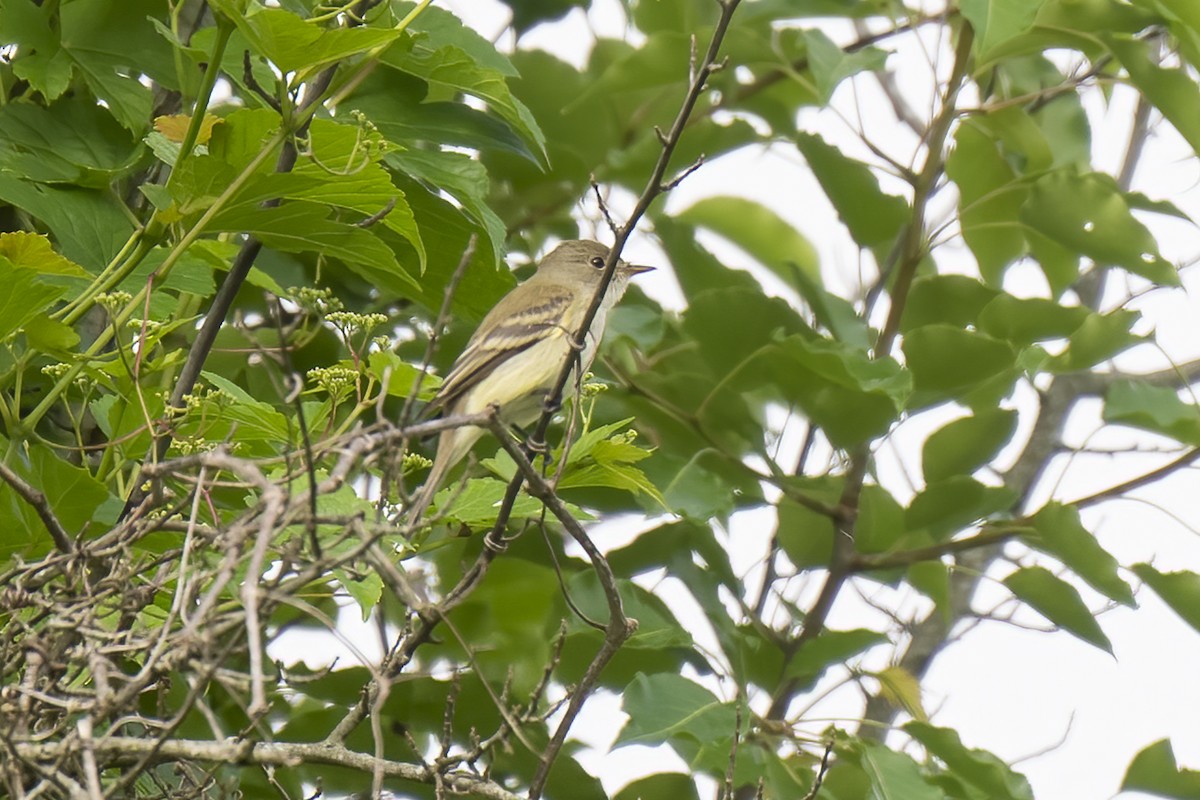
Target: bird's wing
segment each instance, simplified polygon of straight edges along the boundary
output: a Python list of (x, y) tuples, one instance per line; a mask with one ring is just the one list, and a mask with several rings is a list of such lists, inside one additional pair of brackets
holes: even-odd
[(573, 296), (570, 289), (555, 287), (554, 291), (545, 294), (538, 306), (517, 308), (520, 299), (507, 296), (487, 315), (461, 355), (457, 359), (429, 406), (429, 410), (446, 409), (506, 361), (519, 353), (552, 336), (571, 334), (564, 325), (565, 317)]

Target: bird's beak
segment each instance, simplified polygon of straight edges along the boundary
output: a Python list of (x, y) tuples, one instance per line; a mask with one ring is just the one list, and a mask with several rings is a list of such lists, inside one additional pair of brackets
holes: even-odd
[(656, 268), (652, 266), (631, 264), (624, 264), (624, 271), (631, 276), (636, 275), (655, 270)]

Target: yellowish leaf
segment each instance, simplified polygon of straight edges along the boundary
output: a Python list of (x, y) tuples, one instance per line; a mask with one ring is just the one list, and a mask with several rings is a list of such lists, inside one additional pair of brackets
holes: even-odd
[(873, 675), (880, 683), (880, 694), (892, 705), (902, 709), (915, 719), (924, 722), (929, 720), (922, 704), (920, 683), (910, 672), (899, 666), (891, 666)]
[[(185, 137), (187, 129), (192, 120), (190, 115), (177, 114), (157, 117), (154, 121), (154, 128), (172, 142), (181, 143)], [(209, 141), (213, 126), (223, 121), (214, 115), (206, 114), (197, 137), (197, 144), (205, 144)]]

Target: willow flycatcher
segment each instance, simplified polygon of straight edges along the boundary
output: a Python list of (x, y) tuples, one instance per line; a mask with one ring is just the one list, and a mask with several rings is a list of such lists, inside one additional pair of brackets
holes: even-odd
[[(579, 327), (605, 272), (608, 247), (593, 241), (571, 240), (565, 241), (544, 257), (533, 276), (506, 294), (485, 317), (441, 385), (429, 408), (450, 415), (475, 415), (496, 404), (500, 420), (507, 425), (526, 426), (538, 419)], [(449, 470), (467, 454), (485, 430), (474, 425), (442, 431), (430, 474), (406, 515), (409, 525), (415, 524), (428, 506)], [(625, 292), (631, 277), (654, 268), (629, 264), (621, 260), (590, 327), (577, 366), (580, 375), (589, 368), (605, 328), (607, 314)], [(569, 398), (574, 386), (569, 383), (564, 393)]]

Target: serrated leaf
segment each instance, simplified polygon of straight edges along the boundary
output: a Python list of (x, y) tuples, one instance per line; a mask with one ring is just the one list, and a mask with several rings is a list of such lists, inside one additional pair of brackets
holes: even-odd
[(1161, 572), (1148, 563), (1133, 565), (1132, 570), (1173, 610), (1196, 631), (1200, 631), (1200, 575), (1190, 571)]
[(382, 240), (367, 229), (330, 219), (328, 207), (308, 201), (290, 201), (278, 207), (266, 208), (240, 206), (217, 213), (210, 224), (210, 229), (246, 233), (254, 236), (270, 247), (286, 252), (312, 252), (339, 259), (371, 283), (393, 294), (403, 295), (419, 285), (413, 276), (399, 264), (395, 254)]
[(1130, 764), (1121, 786), (1121, 791), (1145, 792), (1175, 800), (1200, 800), (1200, 771), (1179, 768), (1170, 740), (1164, 739), (1142, 749)]
[(892, 751), (882, 744), (861, 742), (857, 744), (859, 762), (870, 782), (872, 800), (945, 800), (946, 796), (940, 789), (926, 782), (919, 766), (909, 755)]
[(419, 35), (405, 37), (387, 50), (380, 58), (383, 62), (401, 71), (423, 79), (432, 84), (459, 90), (475, 96), (487, 103), (490, 110), (502, 119), (529, 144), (544, 162), (546, 158), (545, 137), (529, 109), (512, 92), (502, 72), (482, 65), (463, 49), (453, 44), (439, 46), (425, 42)]
[(1176, 267), (1161, 256), (1157, 243), (1148, 229), (1132, 215), (1127, 202), (1111, 177), (1096, 173), (1078, 175), (1066, 170), (1058, 170), (1042, 177), (1034, 185), (1021, 211), (1021, 220), (1032, 229), (1071, 251), (1084, 255), (1102, 265), (1118, 266), (1161, 285), (1178, 286), (1179, 282)]
[(1130, 586), (1119, 576), (1117, 560), (1099, 545), (1094, 535), (1085, 529), (1075, 507), (1051, 503), (1038, 512), (1033, 521), (1038, 536), (1026, 538), (1031, 545), (1053, 555), (1095, 589), (1108, 597), (1129, 607), (1137, 606)]
[(1181, 399), (1175, 389), (1134, 380), (1114, 383), (1106, 393), (1103, 418), (1108, 423), (1125, 425), (1151, 431), (1185, 443), (1200, 446), (1200, 408)]
[(802, 133), (796, 136), (796, 143), (851, 236), (860, 246), (870, 248), (889, 248), (909, 216), (909, 204), (904, 198), (882, 192), (875, 175), (866, 164), (849, 158), (817, 135)]
[[(44, 494), (47, 506), (69, 536), (73, 537), (93, 526), (90, 532), (97, 535), (105, 525), (113, 523), (118, 508), (103, 505), (111, 498), (107, 488), (85, 469), (68, 463), (42, 445), (12, 448), (9, 441), (0, 436), (0, 445), (9, 455), (7, 466), (35, 489)], [(0, 542), (0, 558), (7, 558), (15, 554), (39, 555), (49, 550), (51, 541), (44, 524), (32, 506), (5, 482), (0, 481), (0, 522), (7, 533)]]
[(964, 746), (956, 730), (934, 726), (925, 721), (915, 721), (904, 724), (904, 730), (924, 747), (932, 755), (942, 761), (957, 778), (979, 789), (991, 800), (1034, 800), (1032, 789), (1027, 779), (1013, 770), (997, 757), (989, 752)]
[(864, 71), (882, 70), (887, 58), (887, 53), (874, 47), (866, 47), (853, 52), (846, 52), (819, 29), (804, 30), (803, 35), (806, 45), (809, 69), (817, 86), (822, 103), (828, 103), (837, 87), (843, 80)]
[(77, 264), (54, 252), (47, 237), (41, 234), (20, 231), (14, 232), (0, 233), (0, 257), (8, 260), (12, 266), (28, 269), (38, 274), (49, 275), (63, 275), (79, 277), (88, 277), (89, 273)]
[(1195, 151), (1200, 151), (1200, 90), (1188, 72), (1181, 68), (1165, 68), (1158, 65), (1152, 58), (1149, 44), (1136, 38), (1113, 34), (1104, 37), (1106, 44), (1125, 68), (1131, 81), (1144, 96), (1158, 109)]
[(253, 3), (246, 13), (233, 15), (232, 19), (249, 42), (254, 52), (267, 58), (285, 73), (301, 70), (310, 72), (324, 65), (362, 54), (395, 41), (402, 33), (394, 29), (362, 26), (325, 28), (281, 8), (269, 8)]
[(679, 675), (673, 674), (639, 675), (625, 689), (622, 698), (622, 709), (630, 717), (614, 743), (614, 747), (630, 744), (659, 744), (669, 742), (673, 737), (685, 736), (701, 743), (731, 739), (735, 730), (736, 714), (733, 705), (722, 702), (707, 689)]
[(37, 275), (33, 270), (13, 268), (6, 258), (0, 258), (0, 278), (3, 282), (6, 290), (0, 300), (0, 340), (4, 339), (37, 317), (66, 291), (65, 287), (51, 286), (38, 280)]
[(1112, 654), (1112, 645), (1076, 589), (1043, 567), (1026, 567), (1018, 570), (1004, 579), (1003, 583), (1020, 599), (1050, 621), (1084, 641)]

